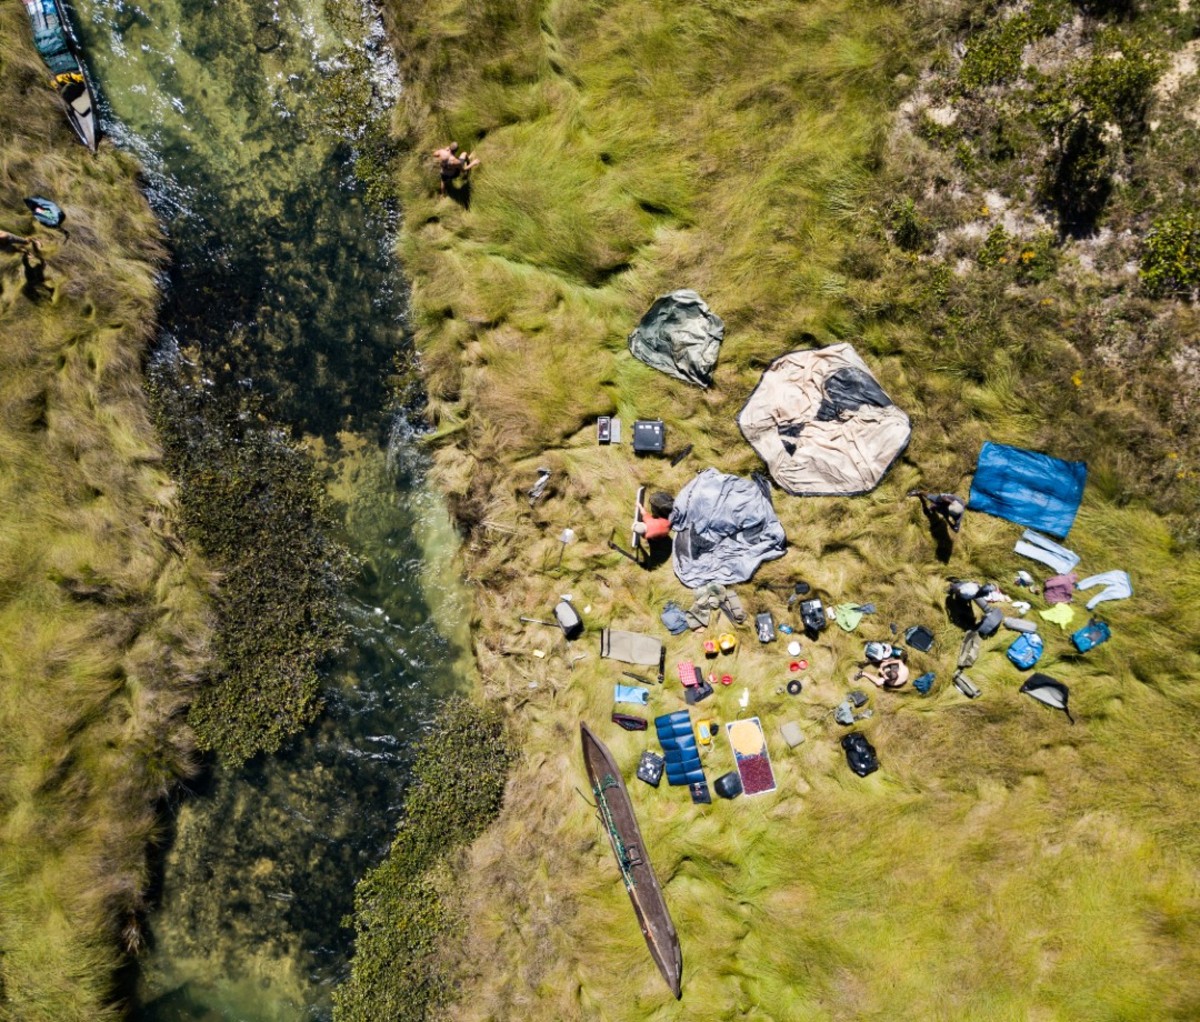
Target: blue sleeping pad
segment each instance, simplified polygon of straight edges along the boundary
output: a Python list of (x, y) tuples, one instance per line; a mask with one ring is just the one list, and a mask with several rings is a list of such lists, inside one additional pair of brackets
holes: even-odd
[(682, 710), (655, 718), (656, 732), (664, 753), (665, 769), (669, 784), (679, 786), (706, 781), (688, 711)]

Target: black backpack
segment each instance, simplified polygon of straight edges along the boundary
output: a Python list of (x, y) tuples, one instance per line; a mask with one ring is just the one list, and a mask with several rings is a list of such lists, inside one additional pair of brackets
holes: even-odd
[(852, 732), (841, 739), (842, 746), (846, 753), (847, 761), (851, 770), (860, 777), (864, 777), (878, 769), (879, 765), (875, 749), (861, 732)]

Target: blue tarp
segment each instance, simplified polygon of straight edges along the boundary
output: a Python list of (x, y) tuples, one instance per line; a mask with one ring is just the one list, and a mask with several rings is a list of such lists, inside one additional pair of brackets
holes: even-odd
[(979, 456), (968, 505), (971, 510), (980, 511), (1063, 538), (1070, 530), (1081, 500), (1086, 479), (1086, 463), (1069, 462), (1043, 454), (985, 441)]
[(683, 710), (655, 718), (655, 726), (658, 738), (664, 752), (665, 770), (670, 785), (687, 785), (706, 781), (700, 759), (689, 712)]
[(78, 61), (71, 52), (67, 35), (54, 0), (26, 0), (26, 8), (32, 22), (35, 46), (49, 69), (55, 75), (64, 73), (77, 72), (79, 68)]

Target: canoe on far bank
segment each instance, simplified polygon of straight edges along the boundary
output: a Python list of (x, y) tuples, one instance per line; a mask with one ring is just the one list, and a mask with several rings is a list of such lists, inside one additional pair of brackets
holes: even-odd
[(678, 937), (661, 889), (648, 859), (627, 789), (610, 752), (586, 725), (581, 723), (581, 737), (585, 764), (600, 818), (606, 829), (624, 882), (651, 954), (675, 997), (681, 998), (682, 958)]
[(68, 119), (79, 138), (94, 153), (98, 148), (98, 130), (95, 101), (62, 8), (57, 0), (23, 0), (33, 31), (35, 46), (52, 75), (51, 82), (63, 103)]

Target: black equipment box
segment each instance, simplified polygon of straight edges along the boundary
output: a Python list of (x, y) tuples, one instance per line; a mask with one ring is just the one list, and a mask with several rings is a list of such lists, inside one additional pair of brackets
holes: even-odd
[(827, 618), (821, 601), (818, 597), (800, 602), (800, 609), (801, 619), (807, 632), (812, 636), (821, 631), (827, 626)]
[(664, 757), (648, 750), (642, 753), (636, 773), (639, 779), (654, 787), (658, 787), (664, 770)]
[(665, 440), (664, 425), (661, 420), (638, 420), (634, 422), (632, 446), (635, 453), (662, 453), (665, 448)]

